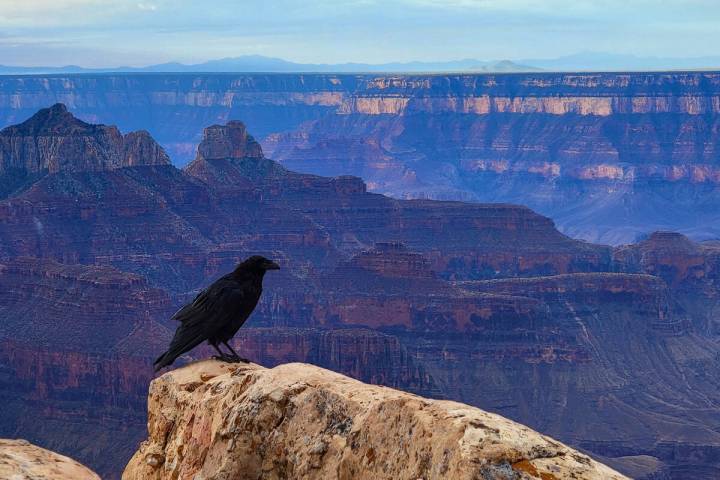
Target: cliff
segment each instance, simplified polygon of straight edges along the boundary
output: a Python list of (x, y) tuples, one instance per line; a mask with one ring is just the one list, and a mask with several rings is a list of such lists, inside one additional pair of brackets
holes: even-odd
[(367, 385), (335, 373), (305, 364), (286, 364), (269, 370), (255, 365), (228, 365), (206, 360), (176, 370), (153, 381), (150, 388), (148, 438), (132, 458), (123, 475), (124, 480), (212, 478), (399, 479), (450, 479), (505, 478), (557, 480), (565, 478), (619, 480), (625, 477), (584, 455), (505, 418), (459, 403), (427, 399), (392, 389)]
[(613, 255), (615, 263), (619, 269), (626, 271), (634, 271), (656, 275), (662, 278), (670, 285), (676, 286), (683, 285), (698, 287), (704, 283), (711, 283), (720, 278), (720, 246), (717, 242), (697, 243), (692, 241), (687, 237), (676, 232), (659, 231), (653, 233), (641, 242), (616, 248)]
[(712, 308), (707, 308), (716, 302), (719, 294), (718, 287), (720, 283), (720, 243), (711, 241), (696, 243), (678, 232), (655, 232), (642, 241), (635, 244), (621, 246), (615, 249), (613, 253), (615, 268), (620, 271), (651, 274), (661, 278), (675, 290), (678, 301), (686, 311), (690, 312), (694, 328), (699, 332), (709, 335), (717, 335), (720, 331), (720, 326)]
[(110, 126), (89, 124), (74, 117), (63, 104), (57, 104), (41, 110), (21, 124), (9, 127), (0, 131), (0, 171), (21, 170), (31, 173), (47, 172), (101, 170), (142, 165), (169, 165), (169, 158), (161, 148), (146, 131), (132, 132), (123, 136), (116, 127)]
[(69, 265), (46, 259), (18, 258), (0, 262), (0, 390), (0, 430), (4, 436), (20, 436), (58, 452), (76, 458), (106, 476), (109, 471), (115, 470), (129, 458), (128, 446), (137, 442), (145, 422), (142, 412), (147, 383), (153, 378), (146, 359), (166, 346), (171, 333), (161, 322), (172, 312), (167, 292), (149, 287), (144, 277), (105, 266)]
[(181, 166), (192, 160), (207, 124), (226, 122), (240, 115), (268, 155), (292, 170), (327, 176), (354, 175), (366, 180), (369, 190), (397, 197), (519, 203), (553, 218), (564, 233), (601, 243), (624, 244), (655, 230), (680, 230), (696, 239), (714, 238), (720, 234), (716, 209), (720, 171), (716, 155), (720, 148), (720, 72), (638, 72), (630, 73), (546, 73), (449, 75), (317, 74), (127, 74), (28, 76), (0, 77), (0, 126), (16, 123), (48, 105), (64, 101), (84, 122), (116, 124), (124, 131), (148, 130)]
[(31, 479), (36, 480), (100, 480), (99, 476), (79, 463), (69, 458), (31, 444), (23, 440), (12, 440), (0, 439), (0, 478), (11, 480)]
[(145, 165), (166, 165), (170, 163), (169, 158), (163, 150), (146, 131), (132, 132), (123, 136), (117, 127), (91, 124), (81, 121), (68, 112), (65, 105), (59, 103), (48, 108), (42, 109), (23, 123), (3, 129), (0, 134), (0, 197), (10, 193), (29, 179), (35, 179), (44, 174), (65, 171), (93, 171)]

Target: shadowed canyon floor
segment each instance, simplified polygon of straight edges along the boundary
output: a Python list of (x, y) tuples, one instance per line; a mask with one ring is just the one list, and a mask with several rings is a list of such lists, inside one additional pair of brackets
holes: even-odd
[[(279, 261), (283, 269), (267, 281), (261, 305), (234, 343), (246, 356), (268, 367), (291, 361), (310, 362), (357, 378), (429, 396), (460, 401), (503, 415), (599, 457), (638, 478), (712, 478), (720, 473), (720, 400), (717, 325), (720, 244), (694, 242), (677, 233), (657, 232), (639, 243), (615, 248), (574, 240), (557, 231), (552, 221), (522, 206), (423, 200), (398, 200), (369, 192), (357, 177), (323, 177), (293, 172), (264, 157), (259, 144), (238, 121), (208, 127), (195, 159), (182, 171), (171, 165), (150, 136), (133, 143), (112, 128), (75, 122), (60, 105), (41, 111), (23, 125), (0, 132), (0, 173), (10, 193), (0, 203), (0, 319), (0, 436), (21, 437), (76, 458), (108, 478), (116, 478), (144, 435), (147, 385), (151, 379), (151, 360), (165, 348), (174, 326), (166, 320), (174, 310), (242, 258), (258, 253)], [(78, 150), (94, 154), (76, 157)]]

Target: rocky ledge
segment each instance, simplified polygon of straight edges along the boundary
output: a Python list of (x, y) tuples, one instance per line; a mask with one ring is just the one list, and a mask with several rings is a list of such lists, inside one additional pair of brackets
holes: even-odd
[(0, 439), (0, 479), (21, 480), (100, 480), (99, 476), (79, 463), (69, 458), (33, 445), (24, 440), (14, 440)]
[(170, 479), (271, 479), (292, 478), (315, 479), (490, 479), (620, 479), (625, 477), (585, 455), (528, 428), (499, 416), (456, 402), (431, 400), (385, 387), (369, 385), (318, 367), (297, 363), (286, 364), (270, 369), (251, 364), (231, 365), (204, 360), (170, 372), (153, 381), (150, 388), (148, 429), (149, 436), (132, 458), (123, 475), (123, 480)]

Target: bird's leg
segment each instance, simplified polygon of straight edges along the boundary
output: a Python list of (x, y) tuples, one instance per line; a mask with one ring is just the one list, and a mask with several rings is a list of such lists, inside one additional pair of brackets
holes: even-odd
[(229, 343), (225, 341), (226, 342), (222, 342), (232, 353), (234, 357), (236, 362), (246, 363), (250, 363), (250, 361), (249, 360), (239, 356)]
[(211, 344), (214, 349), (220, 354), (212, 357), (212, 358), (218, 360), (225, 362), (232, 363), (236, 361), (235, 358), (227, 354), (220, 349), (219, 348), (216, 344)]

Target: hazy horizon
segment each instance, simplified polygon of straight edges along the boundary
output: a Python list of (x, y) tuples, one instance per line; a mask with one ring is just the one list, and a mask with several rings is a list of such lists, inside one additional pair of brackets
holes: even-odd
[(109, 1), (91, 0), (35, 0), (28, 2), (0, 0), (0, 65), (57, 67), (76, 64), (87, 68), (136, 67), (171, 62), (191, 64), (229, 57), (259, 55), (310, 64), (436, 62), (475, 59), (483, 61), (538, 59), (550, 59), (587, 52), (669, 58), (692, 58), (718, 55), (714, 43), (720, 30), (720, 4), (709, 0), (652, 0), (594, 2), (587, 0), (403, 0), (381, 2), (377, 0), (343, 0), (306, 3), (293, 0), (281, 0), (274, 2), (217, 0), (200, 4), (186, 0)]
[(257, 55), (248, 55), (216, 59), (194, 64), (171, 62), (133, 67), (125, 65), (117, 65), (110, 67), (88, 67), (81, 65), (64, 65), (60, 66), (40, 65), (24, 66), (0, 64), (0, 75), (22, 74), (127, 73), (139, 72), (154, 73), (351, 73), (480, 73), (560, 72), (688, 71), (711, 71), (720, 70), (720, 56), (706, 57), (668, 58), (610, 54), (603, 52), (580, 52), (573, 55), (554, 58), (513, 60), (459, 59), (435, 61), (415, 61), (379, 63), (359, 63), (355, 62), (333, 63), (298, 63), (287, 59)]

